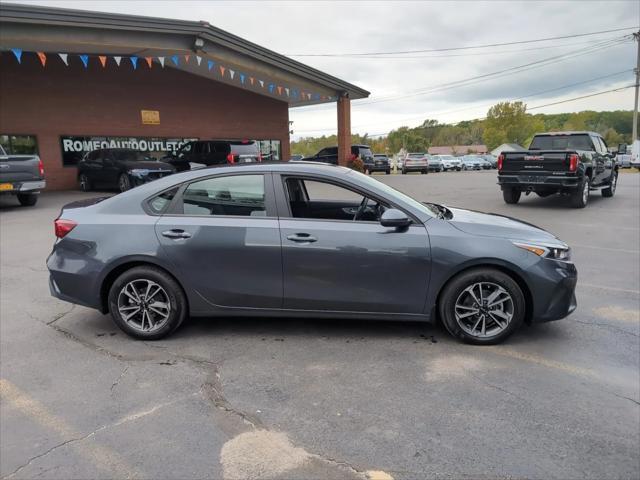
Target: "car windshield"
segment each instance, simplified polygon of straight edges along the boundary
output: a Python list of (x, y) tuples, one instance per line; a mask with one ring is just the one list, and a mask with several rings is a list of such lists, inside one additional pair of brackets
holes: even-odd
[(118, 161), (154, 161), (155, 159), (144, 153), (139, 151), (133, 150), (112, 150), (113, 158)]
[(456, 158), (451, 155), (442, 155), (438, 157), (442, 160), (446, 160), (448, 161), (452, 160), (455, 160)]
[(386, 155), (378, 154), (377, 154), (373, 156), (376, 158), (385, 159), (388, 157)]
[(353, 170), (348, 173), (358, 176), (357, 177), (359, 180), (375, 189), (381, 190), (385, 194), (392, 198), (397, 199), (432, 217), (436, 217), (437, 213), (426, 205), (403, 193), (365, 174)]
[(534, 137), (529, 148), (531, 150), (579, 150), (594, 151), (593, 144), (588, 134), (578, 134), (576, 135), (541, 135)]

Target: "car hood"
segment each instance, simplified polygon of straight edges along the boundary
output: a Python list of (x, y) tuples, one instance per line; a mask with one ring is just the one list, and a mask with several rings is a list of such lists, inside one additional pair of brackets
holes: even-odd
[(490, 213), (485, 213), (464, 209), (448, 207), (452, 215), (449, 221), (455, 228), (469, 234), (504, 238), (529, 242), (543, 242), (551, 245), (563, 246), (567, 245), (551, 233), (534, 225), (506, 216)]
[(175, 168), (170, 164), (165, 162), (157, 161), (122, 161), (119, 163), (129, 170), (136, 169), (146, 169), (151, 171), (164, 170), (174, 170)]

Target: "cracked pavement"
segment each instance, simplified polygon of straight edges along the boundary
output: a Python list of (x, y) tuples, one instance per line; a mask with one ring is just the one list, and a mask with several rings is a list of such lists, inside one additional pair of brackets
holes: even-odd
[(524, 328), (503, 345), (485, 348), (457, 344), (438, 327), (405, 322), (323, 321), (304, 319), (191, 319), (169, 339), (155, 342), (133, 341), (121, 333), (106, 315), (50, 298), (44, 262), (54, 240), (52, 222), (63, 204), (89, 195), (78, 192), (44, 194), (35, 208), (19, 208), (13, 198), (0, 198), (0, 478), (362, 478), (388, 475), (396, 479), (481, 477), (486, 478), (638, 478), (640, 474), (640, 257), (640, 174), (622, 173), (615, 198), (603, 199), (596, 192), (586, 210), (574, 210), (558, 199), (527, 197), (517, 206), (504, 205), (492, 171), (377, 177), (417, 198), (514, 216), (552, 231), (573, 246), (579, 274), (578, 310), (564, 321)]

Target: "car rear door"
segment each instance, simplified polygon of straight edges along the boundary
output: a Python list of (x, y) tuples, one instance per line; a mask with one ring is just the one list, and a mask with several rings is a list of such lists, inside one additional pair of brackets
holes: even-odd
[[(382, 227), (371, 215), (360, 221), (354, 221), (352, 217), (366, 193), (352, 190), (350, 186), (321, 176), (282, 176), (274, 174), (274, 186), (277, 194), (282, 246), (284, 309), (353, 312), (419, 314), (423, 312), (431, 265), (428, 235), (424, 225), (416, 223), (403, 231)], [(372, 208), (383, 200), (372, 196), (366, 204)], [(295, 203), (310, 201), (310, 208), (298, 208)], [(333, 205), (337, 215), (331, 219), (327, 205)], [(304, 188), (293, 187), (300, 179), (304, 180)], [(339, 209), (339, 202), (344, 202), (344, 207)]]
[(188, 287), (194, 290), (214, 307), (231, 307), (277, 309), (282, 306), (282, 270), (280, 234), (273, 196), (273, 184), (269, 173), (238, 172), (231, 174), (217, 175), (195, 180), (182, 186), (170, 211), (158, 219), (155, 229), (163, 250), (169, 259), (181, 273), (181, 277), (187, 279)]

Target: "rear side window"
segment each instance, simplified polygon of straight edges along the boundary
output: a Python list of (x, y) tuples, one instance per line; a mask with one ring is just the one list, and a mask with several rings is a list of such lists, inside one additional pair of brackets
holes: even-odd
[(215, 177), (191, 183), (185, 190), (182, 197), (182, 210), (185, 215), (213, 215), (236, 216), (266, 216), (264, 179), (263, 175), (234, 175), (236, 176)]
[(359, 154), (360, 158), (364, 159), (365, 158), (369, 158), (373, 157), (371, 150), (369, 148), (359, 147)]
[(150, 211), (155, 214), (160, 214), (164, 213), (175, 196), (179, 187), (175, 188), (164, 192), (149, 200), (147, 204)]
[(580, 135), (546, 135), (534, 137), (529, 148), (531, 150), (578, 150), (595, 151), (594, 146), (589, 135), (588, 134)]

